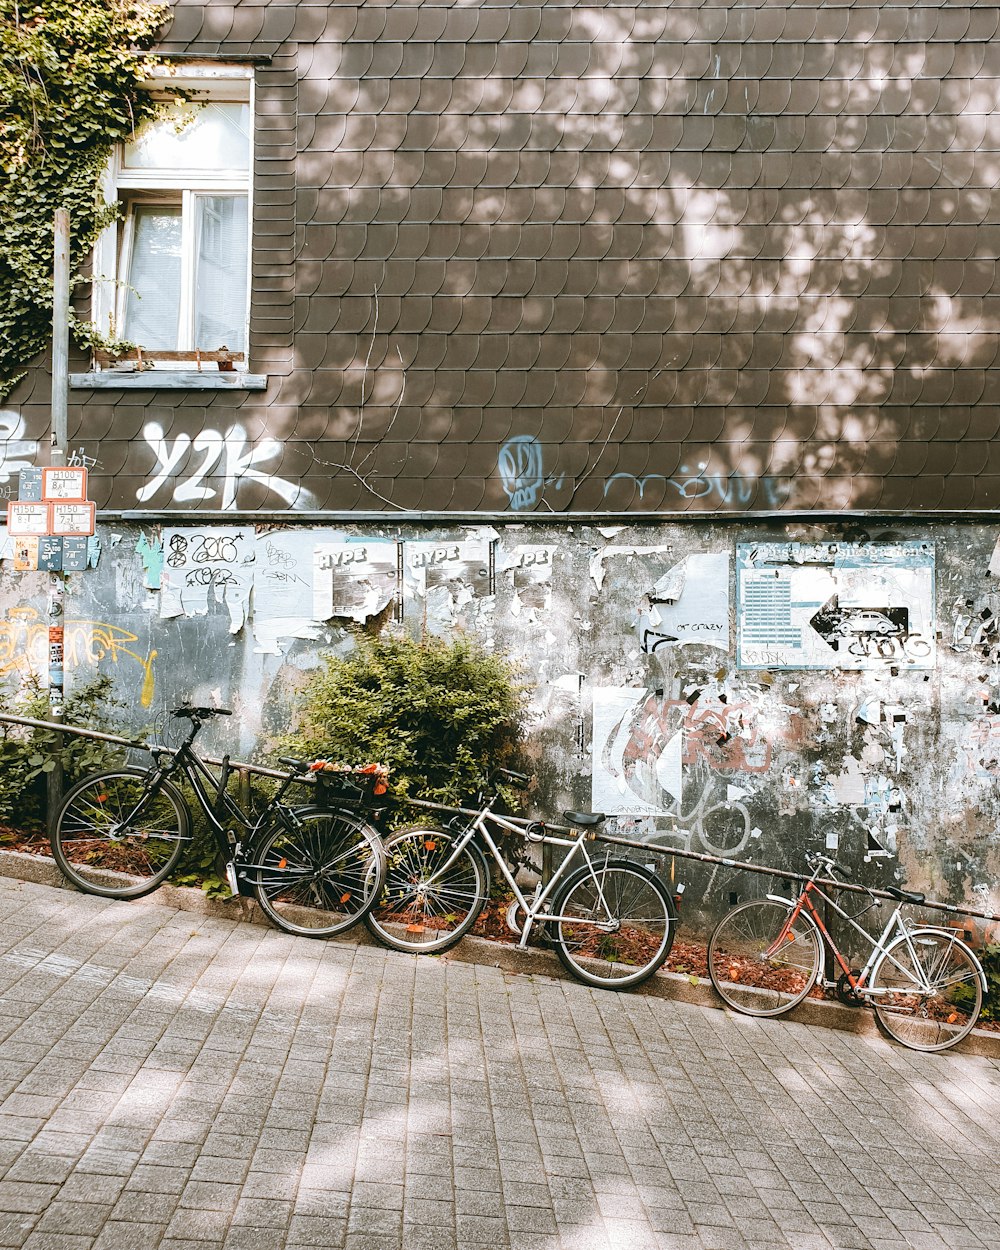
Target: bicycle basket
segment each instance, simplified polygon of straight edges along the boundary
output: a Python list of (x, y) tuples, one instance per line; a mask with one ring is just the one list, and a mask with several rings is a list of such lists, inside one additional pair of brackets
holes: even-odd
[(341, 802), (360, 804), (373, 803), (388, 792), (388, 768), (379, 764), (368, 764), (360, 766), (332, 762), (328, 760), (315, 760), (309, 768), (315, 778), (317, 790), (317, 801), (322, 803)]

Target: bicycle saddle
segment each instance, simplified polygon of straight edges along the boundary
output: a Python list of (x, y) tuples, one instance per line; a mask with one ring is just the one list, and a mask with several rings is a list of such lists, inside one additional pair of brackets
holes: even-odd
[(891, 886), (886, 886), (886, 892), (895, 899), (913, 904), (922, 904), (926, 896), (922, 893), (907, 891)]
[(567, 811), (563, 813), (564, 819), (569, 823), (584, 827), (592, 827), (598, 825), (604, 821), (606, 817), (604, 813), (586, 813)]

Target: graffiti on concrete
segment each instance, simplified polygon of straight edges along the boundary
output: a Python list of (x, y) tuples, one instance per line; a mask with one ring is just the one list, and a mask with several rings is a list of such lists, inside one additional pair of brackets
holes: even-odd
[(529, 510), (539, 503), (546, 488), (561, 490), (565, 482), (565, 474), (547, 476), (544, 466), (543, 447), (533, 435), (517, 435), (508, 440), (500, 450), (498, 458), (498, 472), (511, 509), (517, 511)]
[[(108, 659), (113, 664), (133, 662), (139, 665), (142, 675), (140, 702), (143, 707), (151, 706), (154, 689), (154, 664), (157, 654), (156, 649), (149, 649), (144, 655), (133, 647), (139, 640), (135, 633), (107, 622), (87, 620), (66, 620), (64, 628), (64, 663), (67, 667), (89, 665), (94, 666)], [(36, 608), (26, 606), (11, 608), (6, 618), (0, 622), (0, 675), (17, 674), (42, 678), (49, 670), (49, 623)]]
[(252, 445), (242, 427), (234, 423), (225, 433), (211, 429), (204, 430), (193, 439), (184, 432), (169, 440), (160, 422), (148, 422), (142, 434), (157, 460), (149, 480), (135, 492), (137, 500), (144, 503), (161, 496), (175, 503), (193, 505), (212, 500), (222, 511), (236, 508), (240, 486), (248, 483), (262, 486), (296, 509), (311, 508), (315, 503), (313, 495), (298, 484), (266, 471), (266, 466), (282, 458), (283, 444), (270, 436)]

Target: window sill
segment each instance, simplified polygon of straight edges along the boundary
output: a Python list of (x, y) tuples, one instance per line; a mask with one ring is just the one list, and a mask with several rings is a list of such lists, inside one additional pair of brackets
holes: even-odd
[(132, 373), (109, 370), (69, 374), (69, 388), (84, 390), (122, 389), (133, 390), (214, 390), (261, 391), (267, 388), (268, 376), (235, 371), (164, 370), (150, 369)]

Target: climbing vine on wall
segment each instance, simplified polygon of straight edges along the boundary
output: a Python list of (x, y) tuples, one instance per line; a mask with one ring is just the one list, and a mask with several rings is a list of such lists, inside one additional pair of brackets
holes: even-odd
[[(68, 208), (71, 222), (71, 271), (74, 275), (114, 211), (99, 194), (100, 177), (115, 146), (153, 113), (157, 105), (139, 87), (154, 62), (147, 52), (167, 12), (165, 5), (119, 0), (0, 0), (0, 398), (12, 388), (29, 362), (47, 345), (51, 329), (53, 218), (56, 208)], [(78, 335), (86, 339), (86, 327), (77, 327)]]

